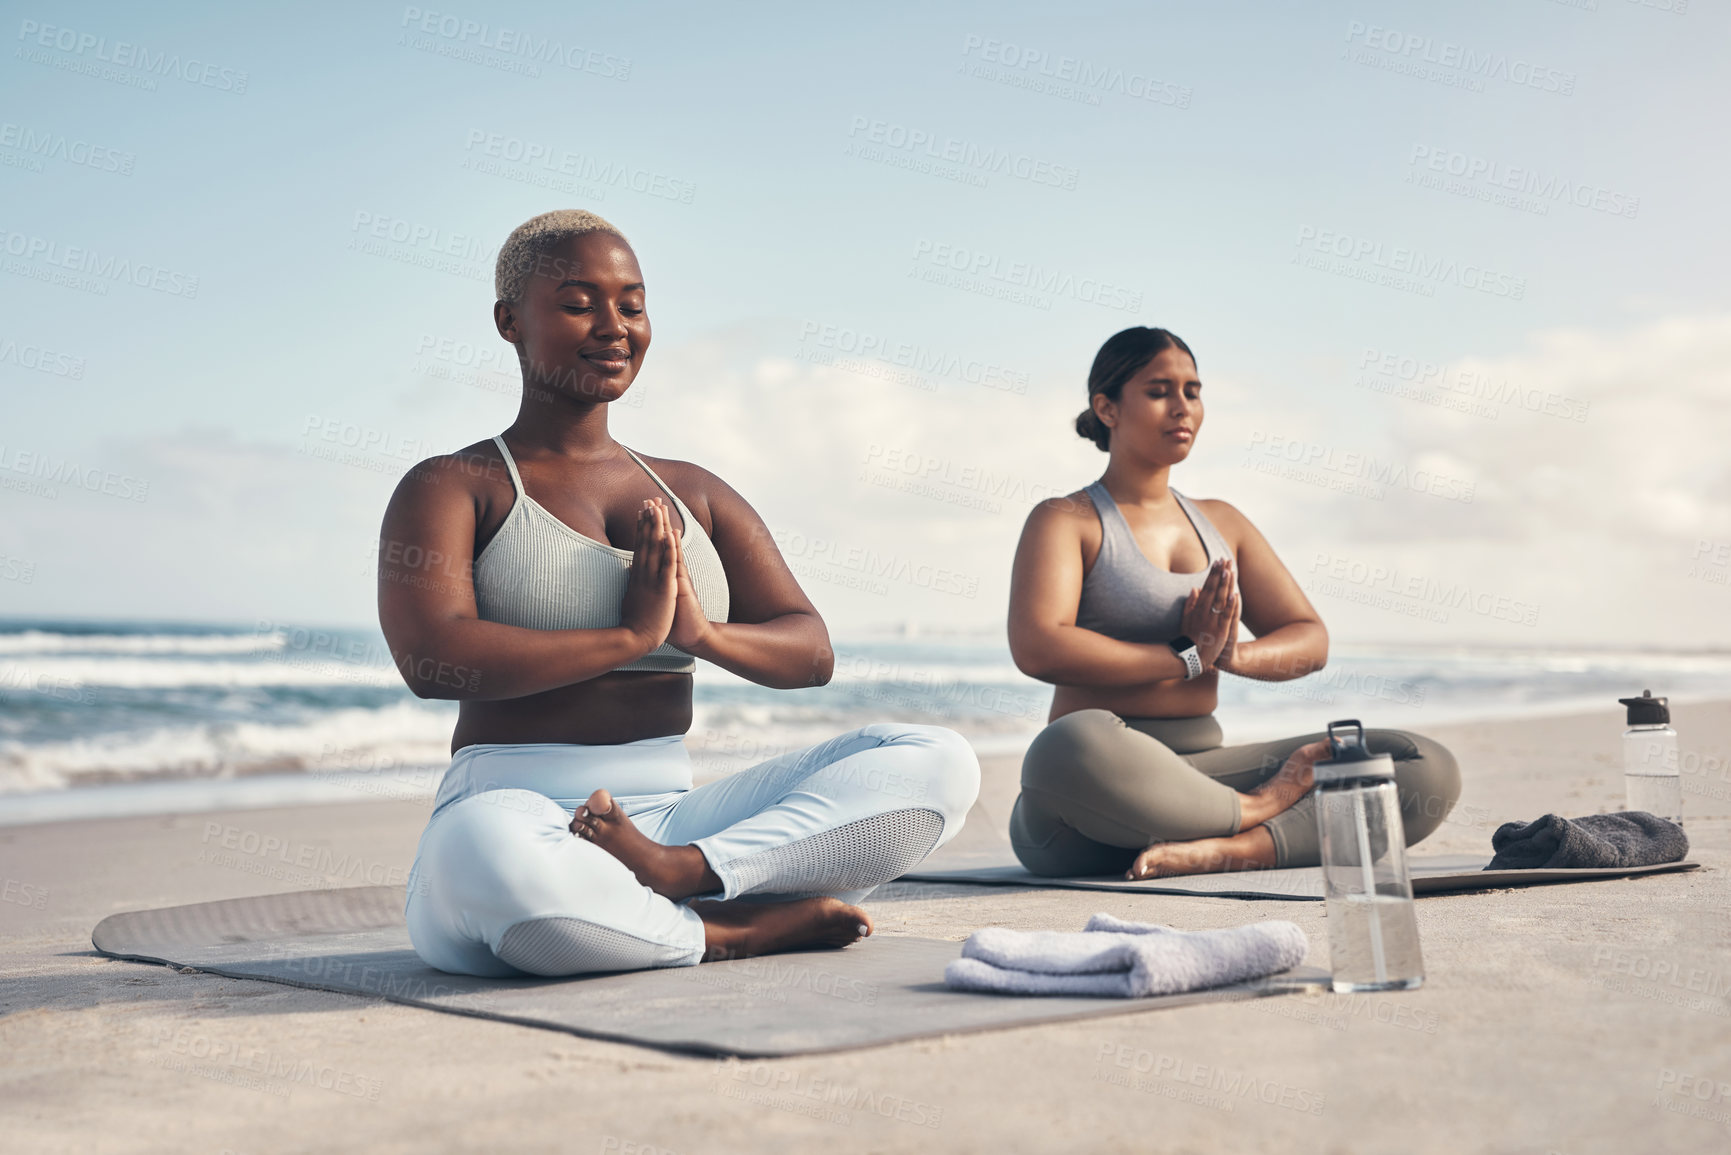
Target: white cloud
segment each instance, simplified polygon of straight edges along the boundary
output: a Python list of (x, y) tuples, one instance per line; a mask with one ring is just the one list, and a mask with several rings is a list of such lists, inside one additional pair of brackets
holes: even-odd
[[(1615, 331), (1564, 330), (1539, 334), (1518, 354), (1457, 358), (1423, 396), (1365, 396), (1389, 414), (1383, 453), (1388, 461), (1472, 482), (1472, 501), (1453, 501), (1389, 486), (1380, 501), (1252, 474), (1297, 558), (1344, 557), (1396, 573), (1539, 605), (1538, 624), (1519, 627), (1485, 614), (1453, 612), (1445, 624), (1414, 617), (1412, 599), (1398, 598), (1379, 608), (1363, 604), (1379, 587), (1351, 586), (1346, 595), (1316, 599), (1337, 632), (1357, 638), (1496, 639), (1514, 642), (1608, 642), (1692, 646), (1724, 643), (1707, 624), (1725, 619), (1728, 589), (1690, 566), (1695, 554), (1731, 538), (1731, 317), (1674, 319)], [(1317, 425), (1314, 413), (1267, 418), (1271, 425), (1307, 430)], [(1490, 405), (1489, 416), (1433, 404)]]
[(1000, 626), (1007, 596), (1009, 560), (1026, 511), (1043, 496), (1070, 491), (1096, 475), (1104, 459), (1067, 430), (1081, 401), (1031, 390), (1025, 396), (927, 375), (928, 389), (901, 381), (890, 364), (867, 361), (858, 372), (763, 353), (765, 342), (736, 335), (684, 346), (658, 365), (647, 382), (650, 399), (641, 410), (622, 409), (614, 424), (620, 438), (651, 453), (693, 460), (720, 475), (748, 498), (777, 535), (809, 594), (839, 631), (899, 622), (976, 627)]
[[(1702, 542), (1731, 542), (1731, 370), (1731, 318), (1676, 319), (1615, 331), (1569, 330), (1539, 334), (1518, 354), (1457, 358), (1422, 399), (1351, 387), (1275, 398), (1251, 383), (1210, 376), (1208, 419), (1195, 455), (1174, 473), (1174, 485), (1192, 495), (1228, 499), (1253, 519), (1306, 586), (1338, 639), (1349, 640), (1495, 641), (1512, 644), (1605, 642), (1686, 646), (1703, 644), (1702, 619), (1725, 613), (1728, 589), (1689, 571)], [(945, 597), (894, 581), (881, 596), (841, 588), (846, 566), (817, 566), (831, 581), (805, 580), (815, 600), (843, 626), (906, 618), (991, 625), (1001, 621), (1010, 559), (1025, 511), (1043, 491), (1075, 489), (1097, 475), (1105, 460), (1068, 431), (1080, 394), (1036, 385), (1025, 398), (947, 383), (930, 393), (878, 378), (761, 355), (761, 344), (717, 341), (680, 350), (669, 387), (633, 421), (664, 451), (706, 463), (748, 495), (773, 526), (869, 551), (868, 565), (895, 558), (942, 563), (979, 580), (978, 598)], [(1312, 463), (1297, 477), (1258, 472), (1246, 447), (1276, 438), (1300, 444)], [(891, 452), (909, 472), (900, 490), (875, 485)], [(1430, 402), (1490, 407), (1467, 413)], [(1359, 581), (1324, 580), (1343, 567)]]
[[(1449, 376), (1492, 383), (1495, 419), (1352, 386), (1274, 396), (1259, 385), (1211, 376), (1208, 420), (1196, 452), (1173, 476), (1186, 494), (1231, 500), (1261, 528), (1305, 585), (1338, 639), (1711, 645), (1731, 603), (1725, 552), (1731, 544), (1731, 318), (1673, 319), (1617, 331), (1569, 330), (1540, 334), (1516, 354), (1457, 358)], [(854, 372), (793, 359), (762, 331), (709, 337), (660, 355), (643, 380), (644, 404), (614, 413), (614, 433), (637, 449), (704, 464), (743, 492), (788, 546), (797, 572), (837, 634), (892, 622), (998, 629), (1003, 621), (1011, 556), (1026, 512), (1043, 495), (1073, 490), (1099, 474), (1105, 458), (1071, 432), (1080, 386), (1032, 384), (1025, 396), (928, 376), (932, 390), (901, 382), (882, 364)], [(69, 492), (54, 501), (4, 494), (14, 552), (38, 562), (36, 582), (6, 591), (19, 612), (371, 621), (370, 549), (400, 462), (369, 457), (356, 464), (316, 459), (297, 447), (191, 431), (109, 445), (105, 464), (152, 482), (147, 503)], [(1294, 479), (1246, 467), (1257, 434), (1333, 451), (1324, 468)], [(1470, 482), (1472, 500), (1446, 500), (1384, 476), (1380, 499), (1339, 488), (1365, 479), (1345, 455), (1358, 451), (1411, 478)], [(1576, 403), (1587, 406), (1582, 422), (1565, 415)]]

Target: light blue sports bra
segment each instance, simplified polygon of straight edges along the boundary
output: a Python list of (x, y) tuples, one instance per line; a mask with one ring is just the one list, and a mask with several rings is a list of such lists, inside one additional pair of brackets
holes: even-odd
[[(527, 494), (515, 462), (502, 436), (494, 437), (515, 488), (516, 499), (503, 524), (473, 563), (473, 584), (479, 618), (525, 628), (549, 630), (613, 628), (621, 624), (621, 608), (633, 553), (577, 533)], [(632, 451), (625, 449), (677, 509), (684, 528), (681, 540), (686, 567), (707, 619), (725, 622), (729, 611), (729, 589), (725, 571), (710, 539), (678, 496)], [(696, 660), (666, 642), (644, 657), (622, 666), (618, 670), (693, 673)]]
[[(1086, 488), (1102, 525), (1102, 544), (1094, 563), (1084, 579), (1075, 624), (1119, 640), (1140, 643), (1167, 643), (1180, 634), (1184, 605), (1191, 591), (1202, 586), (1209, 572), (1175, 573), (1159, 568), (1146, 557), (1117, 504), (1103, 484), (1097, 481)], [(1190, 500), (1174, 489), (1172, 494), (1199, 535), (1210, 565), (1220, 556), (1231, 556), (1229, 545), (1209, 519)]]

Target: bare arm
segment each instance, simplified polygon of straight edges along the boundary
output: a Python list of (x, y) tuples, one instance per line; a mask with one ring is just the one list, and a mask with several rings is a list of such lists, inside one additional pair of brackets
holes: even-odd
[(680, 554), (678, 607), (668, 641), (678, 648), (758, 684), (775, 688), (801, 688), (827, 684), (833, 673), (834, 657), (826, 626), (786, 564), (767, 527), (747, 501), (718, 477), (704, 474), (704, 487), (713, 528), (710, 535), (729, 583), (729, 621), (713, 623), (706, 618)]
[(1229, 644), (1216, 661), (1217, 668), (1247, 678), (1270, 681), (1292, 680), (1324, 667), (1328, 656), (1328, 635), (1319, 615), (1266, 539), (1244, 515), (1225, 502), (1212, 501), (1206, 512), (1232, 541), (1238, 557), (1242, 621), (1254, 636), (1254, 640)]
[(478, 619), (472, 577), (478, 499), (470, 481), (473, 461), (449, 456), (426, 460), (407, 473), (389, 502), (381, 530), (378, 576), (379, 619), (394, 660), (412, 692), (423, 698), (488, 701), (523, 697), (590, 679), (645, 655), (664, 641), (672, 622), (677, 574), (672, 532), (664, 509), (646, 506), (639, 514), (636, 545), (619, 628), (539, 631)]
[[(1011, 653), (1019, 669), (1030, 676), (1049, 683), (1079, 686), (1133, 686), (1185, 677), (1186, 664), (1165, 645), (1124, 642), (1074, 624), (1085, 573), (1076, 499), (1058, 498), (1042, 502), (1030, 515), (1017, 548), (1012, 574), (1008, 629)], [(1213, 568), (1196, 599), (1212, 600), (1230, 578), (1229, 570)], [(1225, 641), (1221, 636), (1210, 645), (1196, 638), (1205, 665), (1212, 662)]]

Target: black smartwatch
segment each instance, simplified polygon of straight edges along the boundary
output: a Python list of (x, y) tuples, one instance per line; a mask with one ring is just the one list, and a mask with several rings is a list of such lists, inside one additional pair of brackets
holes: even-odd
[(1204, 671), (1203, 664), (1195, 643), (1186, 636), (1180, 635), (1168, 642), (1169, 648), (1184, 662), (1187, 672), (1184, 680), (1192, 680), (1202, 675)]

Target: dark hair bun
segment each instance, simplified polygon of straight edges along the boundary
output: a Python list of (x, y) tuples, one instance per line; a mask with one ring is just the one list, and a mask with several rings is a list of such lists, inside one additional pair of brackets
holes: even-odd
[(1091, 406), (1078, 415), (1075, 421), (1075, 427), (1078, 435), (1093, 442), (1103, 452), (1109, 450), (1110, 430), (1100, 420)]

